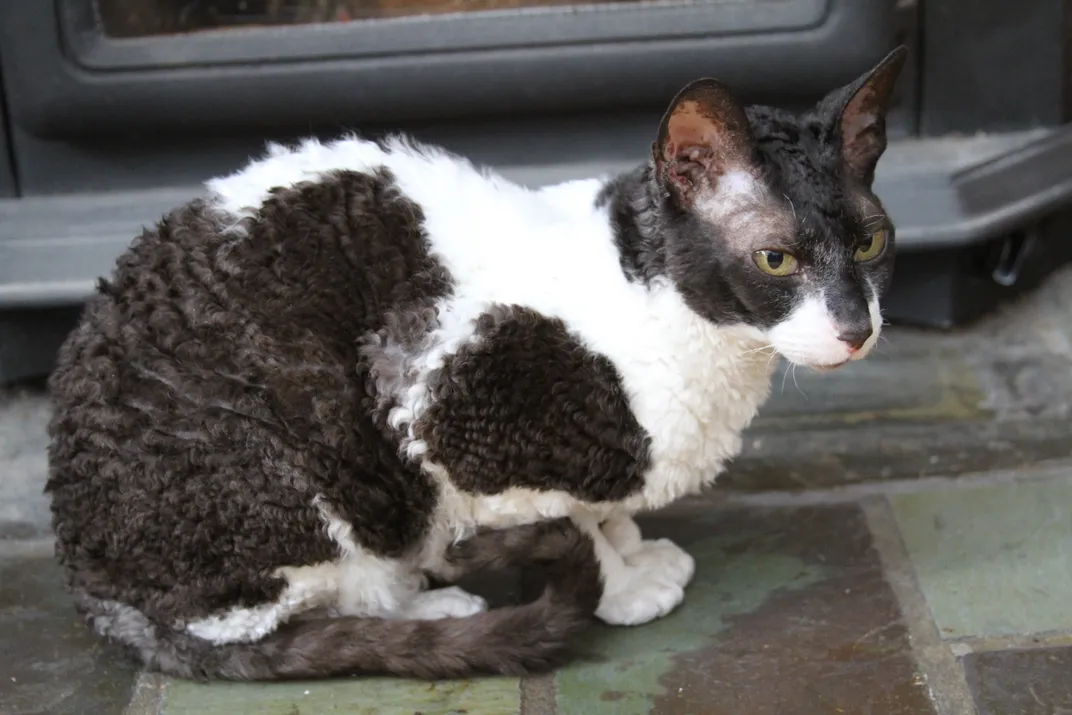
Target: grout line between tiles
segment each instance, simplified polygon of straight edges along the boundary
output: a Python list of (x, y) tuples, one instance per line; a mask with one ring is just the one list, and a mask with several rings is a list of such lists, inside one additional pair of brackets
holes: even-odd
[(868, 498), (890, 494), (906, 494), (955, 489), (965, 489), (1023, 483), (1051, 481), (1067, 477), (1072, 469), (1072, 461), (1062, 459), (1040, 462), (1026, 468), (967, 473), (955, 476), (937, 476), (906, 480), (864, 482), (824, 489), (810, 488), (805, 491), (769, 491), (747, 492), (715, 489), (706, 495), (682, 501), (681, 503), (706, 502), (718, 505), (756, 507), (806, 506), (857, 502)]
[(550, 674), (523, 677), (520, 682), (520, 715), (556, 715), (557, 709), (554, 675)]
[(54, 537), (49, 537), (29, 539), (0, 539), (0, 558), (32, 558), (53, 557), (54, 551)]
[(873, 538), (874, 548), (878, 551), (886, 577), (900, 605), (917, 663), (925, 678), (938, 715), (977, 715), (974, 703), (956, 656), (942, 639), (917, 581), (915, 572), (903, 543), (900, 531), (888, 502), (883, 495), (863, 500), (861, 505)]
[(137, 678), (130, 702), (124, 710), (122, 715), (161, 715), (163, 703), (164, 685), (163, 678), (157, 673), (141, 672)]
[(980, 636), (964, 637), (948, 640), (949, 647), (955, 655), (960, 656), (975, 652), (983, 652), (1009, 650), (1020, 650), (1059, 647), (1072, 647), (1072, 631), (1068, 630), (1027, 634), (1013, 634), (997, 636)]

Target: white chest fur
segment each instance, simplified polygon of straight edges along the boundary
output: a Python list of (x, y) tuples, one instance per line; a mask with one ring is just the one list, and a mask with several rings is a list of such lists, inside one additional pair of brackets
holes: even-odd
[[(771, 359), (757, 335), (747, 327), (715, 327), (690, 310), (672, 284), (664, 282), (648, 287), (629, 282), (623, 275), (606, 212), (594, 206), (599, 180), (573, 182), (533, 192), (482, 172), (457, 159), (396, 144), (387, 151), (367, 142), (351, 139), (328, 145), (307, 143), (295, 149), (274, 148), (269, 157), (232, 176), (209, 183), (222, 211), (237, 217), (259, 206), (273, 186), (289, 185), (339, 168), (358, 171), (387, 166), (403, 192), (423, 207), (426, 228), (435, 256), (447, 266), (456, 283), (453, 295), (439, 306), (440, 323), (421, 355), (411, 356), (418, 375), (398, 396), (400, 405), (390, 414), (393, 425), (408, 430), (429, 404), (425, 379), (449, 355), (473, 339), (474, 320), (494, 304), (520, 305), (559, 319), (591, 349), (608, 357), (619, 371), (637, 420), (651, 436), (653, 461), (644, 490), (623, 506), (630, 511), (660, 507), (709, 483), (740, 448), (740, 434), (769, 392)], [(426, 470), (440, 478), (453, 505), (446, 517), (457, 535), (477, 524), (503, 524), (565, 514), (574, 506), (565, 495), (535, 494), (524, 489), (490, 498), (464, 498), (449, 487), (447, 476), (438, 465), (423, 463)], [(407, 451), (417, 460), (424, 459), (425, 446), (410, 435)]]

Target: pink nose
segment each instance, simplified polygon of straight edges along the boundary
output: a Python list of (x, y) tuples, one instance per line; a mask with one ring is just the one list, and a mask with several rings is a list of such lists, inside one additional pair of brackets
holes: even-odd
[(865, 344), (872, 334), (871, 327), (866, 328), (845, 330), (839, 334), (839, 339), (847, 345), (851, 353), (858, 351)]

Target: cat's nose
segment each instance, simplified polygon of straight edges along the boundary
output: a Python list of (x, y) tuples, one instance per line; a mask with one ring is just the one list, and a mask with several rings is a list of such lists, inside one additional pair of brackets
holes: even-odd
[(839, 339), (848, 345), (851, 351), (855, 352), (861, 348), (871, 336), (873, 332), (871, 326), (862, 326), (842, 330), (839, 334)]

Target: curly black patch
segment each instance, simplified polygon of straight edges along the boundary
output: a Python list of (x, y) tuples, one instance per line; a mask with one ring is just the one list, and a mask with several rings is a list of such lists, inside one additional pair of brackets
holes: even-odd
[(399, 458), (397, 442), (372, 421), (373, 399), (357, 346), (361, 337), (382, 327), (393, 314), (425, 310), (452, 290), (449, 274), (429, 256), (421, 209), (400, 193), (387, 170), (370, 174), (341, 172), (314, 183), (277, 191), (235, 233), (223, 231), (211, 205), (199, 200), (175, 211), (140, 236), (119, 260), (112, 279), (101, 283), (80, 324), (63, 346), (50, 386), (54, 404), (49, 482), (58, 555), (73, 585), (97, 598), (130, 604), (157, 621), (197, 618), (222, 608), (274, 599), (284, 584), (271, 574), (279, 566), (312, 564), (336, 557), (337, 547), (326, 537), (314, 497), (351, 525), (358, 543), (378, 554), (398, 557), (421, 540), (438, 494), (429, 479)]
[(531, 310), (517, 307), (501, 307), (480, 317), (474, 342), (448, 359), (432, 385), (434, 402), (414, 429), (428, 444), (428, 458), (449, 470), (452, 483), (469, 492), (492, 495), (514, 487), (564, 491), (580, 499), (593, 502), (621, 500), (643, 489), (645, 471), (650, 467), (650, 438), (632, 413), (617, 370), (607, 358), (589, 350), (574, 337), (560, 320), (547, 318)]

